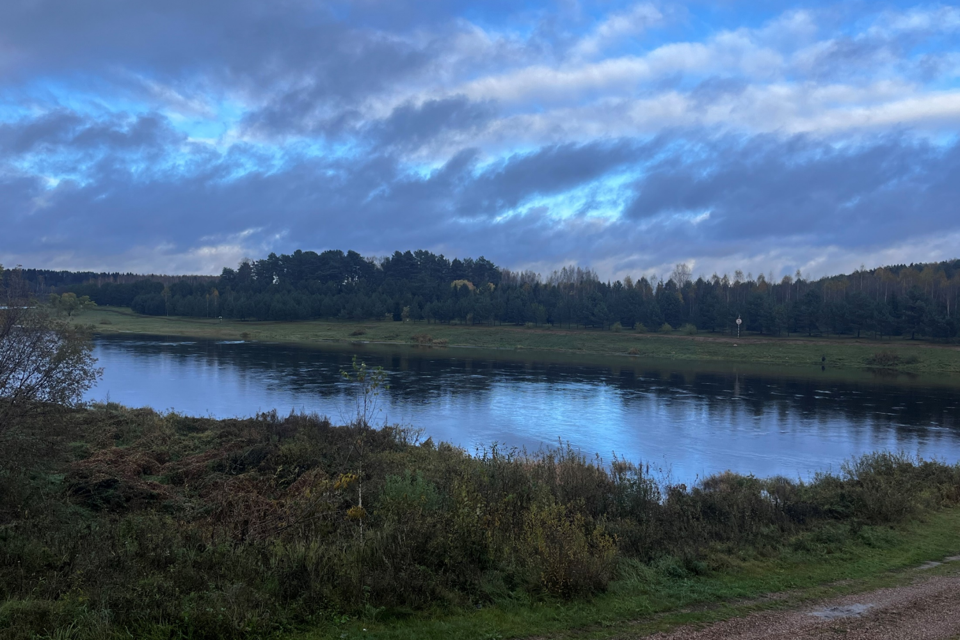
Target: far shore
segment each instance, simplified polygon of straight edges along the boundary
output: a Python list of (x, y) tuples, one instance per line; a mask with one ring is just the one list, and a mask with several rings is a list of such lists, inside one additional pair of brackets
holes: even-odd
[(733, 336), (707, 332), (685, 335), (678, 333), (641, 333), (630, 330), (575, 329), (546, 326), (468, 325), (378, 321), (335, 321), (265, 322), (137, 315), (125, 307), (99, 307), (77, 316), (77, 322), (92, 325), (96, 333), (191, 337), (201, 339), (257, 341), (304, 345), (330, 343), (355, 344), (359, 342), (388, 345), (417, 345), (430, 348), (463, 347), (486, 350), (531, 351), (550, 355), (551, 360), (579, 362), (586, 356), (637, 358), (695, 363), (731, 363), (812, 369), (877, 370), (910, 374), (960, 374), (960, 347), (954, 344), (889, 337), (884, 339), (797, 335), (774, 337), (757, 335)]

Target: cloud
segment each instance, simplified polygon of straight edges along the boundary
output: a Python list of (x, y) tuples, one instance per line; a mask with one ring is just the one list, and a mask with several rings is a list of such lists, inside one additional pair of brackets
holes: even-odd
[(785, 2), (776, 11), (730, 3), (719, 9), (619, 3), (325, 2), (148, 2), (103, 4), (92, 0), (10, 0), (0, 10), (0, 261), (61, 267), (213, 272), (240, 256), (303, 249), (352, 248), (368, 255), (415, 247), (490, 258), (508, 267), (545, 269), (573, 261), (598, 266), (604, 276), (662, 270), (683, 259), (707, 270), (733, 262), (779, 270), (919, 252), (926, 239), (960, 235), (950, 204), (957, 201), (960, 54), (954, 7), (875, 10)]
[(847, 247), (878, 246), (921, 233), (953, 230), (957, 226), (950, 202), (960, 195), (960, 187), (949, 176), (960, 167), (960, 146), (943, 148), (897, 136), (886, 136), (839, 148), (804, 136), (785, 138), (761, 136), (743, 141), (726, 137), (698, 150), (699, 160), (685, 163), (683, 152), (668, 156), (652, 166), (635, 185), (636, 197), (625, 211), (626, 218), (639, 221), (690, 213), (711, 212), (710, 220), (697, 233), (708, 233), (713, 242), (774, 242), (792, 238)]
[(615, 44), (622, 38), (639, 35), (651, 26), (662, 21), (664, 16), (657, 7), (647, 2), (635, 5), (626, 11), (610, 15), (597, 25), (593, 32), (576, 43), (571, 52), (576, 57), (587, 57), (595, 55), (611, 44)]

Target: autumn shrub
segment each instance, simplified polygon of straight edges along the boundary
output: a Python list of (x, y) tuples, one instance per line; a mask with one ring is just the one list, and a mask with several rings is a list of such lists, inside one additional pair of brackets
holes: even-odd
[(413, 438), (405, 429), (338, 426), (316, 415), (264, 413), (249, 419), (214, 420), (106, 405), (63, 413), (51, 454), (33, 469), (0, 469), (0, 637), (34, 639), (71, 626), (76, 638), (153, 637), (254, 638), (311, 625), (326, 616), (406, 615), (410, 612), (549, 598), (582, 598), (603, 591), (616, 576), (688, 578), (715, 567), (717, 554), (773, 553), (777, 548), (827, 550), (862, 523), (892, 524), (929, 510), (960, 503), (960, 467), (893, 454), (874, 454), (850, 461), (838, 474), (822, 474), (809, 481), (718, 473), (689, 486), (669, 483), (657, 470), (618, 459), (608, 464), (565, 445), (532, 452), (493, 444), (472, 454), (447, 444)]
[(553, 595), (565, 598), (580, 596), (603, 591), (611, 579), (615, 568), (616, 548), (614, 539), (574, 507), (555, 503), (548, 505), (534, 505), (526, 514), (523, 541), (530, 568), (538, 586)]

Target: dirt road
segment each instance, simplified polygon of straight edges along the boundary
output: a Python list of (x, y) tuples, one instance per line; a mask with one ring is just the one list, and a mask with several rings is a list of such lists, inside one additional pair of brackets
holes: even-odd
[(878, 590), (821, 602), (790, 611), (771, 611), (729, 620), (704, 627), (683, 627), (672, 632), (657, 634), (646, 638), (660, 640), (785, 640), (842, 638), (846, 640), (876, 639), (915, 640), (952, 640), (960, 637), (960, 575), (926, 576), (919, 570), (916, 581), (909, 585)]

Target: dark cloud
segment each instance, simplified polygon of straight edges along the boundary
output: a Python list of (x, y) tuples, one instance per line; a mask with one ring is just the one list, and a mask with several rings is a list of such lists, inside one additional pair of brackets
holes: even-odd
[[(839, 147), (805, 137), (708, 138), (702, 131), (677, 132), (644, 142), (626, 139), (549, 146), (491, 164), (480, 164), (479, 151), (467, 148), (428, 175), (410, 174), (398, 156), (382, 153), (358, 158), (289, 156), (278, 171), (249, 170), (264, 163), (258, 148), (235, 145), (226, 153), (198, 150), (191, 162), (134, 169), (142, 149), (164, 148), (167, 126), (156, 116), (105, 122), (60, 112), (4, 131), (5, 149), (36, 150), (51, 144), (74, 144), (100, 152), (83, 183), (64, 181), (52, 189), (31, 177), (6, 171), (0, 181), (5, 210), (16, 213), (5, 229), (5, 246), (38, 253), (53, 251), (116, 255), (144, 243), (184, 253), (255, 229), (245, 242), (267, 251), (348, 246), (372, 255), (400, 248), (428, 247), (460, 255), (485, 255), (506, 265), (604, 259), (625, 266), (672, 261), (683, 255), (721, 255), (747, 251), (755, 254), (793, 239), (813, 238), (842, 247), (888, 244), (924, 232), (957, 230), (952, 206), (960, 192), (952, 177), (960, 173), (960, 151), (889, 135)], [(635, 195), (619, 220), (598, 221), (589, 208), (559, 222), (547, 207), (526, 205), (541, 197), (572, 192), (624, 171), (645, 172), (634, 186)], [(706, 212), (712, 216), (698, 224), (676, 215)]]
[[(807, 137), (762, 136), (745, 140), (725, 138), (700, 145), (694, 154), (684, 145), (651, 167), (635, 187), (637, 195), (625, 212), (625, 216), (636, 221), (680, 214), (710, 213), (709, 222), (703, 225), (703, 232), (715, 240), (814, 237), (821, 243), (855, 246), (892, 242), (920, 231), (931, 232), (958, 227), (952, 204), (960, 195), (960, 185), (949, 177), (960, 169), (958, 146), (943, 148), (901, 136), (890, 136), (837, 146)], [(697, 156), (695, 161), (684, 160), (689, 156)]]
[(455, 133), (460, 135), (474, 133), (493, 119), (497, 112), (494, 104), (490, 102), (473, 102), (464, 96), (460, 95), (442, 99), (429, 100), (420, 105), (406, 104), (396, 107), (388, 118), (371, 126), (369, 132), (377, 144), (389, 147), (397, 146), (404, 149), (415, 149), (443, 134)]
[[(509, 82), (485, 77), (525, 67), (535, 85), (539, 69), (569, 68), (565, 54), (596, 21), (627, 5), (445, 2), (197, 0), (9, 0), (0, 4), (0, 86), (7, 115), (0, 122), (0, 255), (75, 255), (78, 264), (147, 246), (182, 254), (220, 243), (239, 243), (255, 252), (352, 247), (370, 255), (419, 246), (461, 255), (485, 255), (507, 266), (603, 260), (623, 268), (672, 262), (682, 256), (761, 255), (775, 247), (835, 245), (843, 250), (886, 246), (925, 234), (960, 232), (952, 206), (960, 195), (960, 150), (907, 131), (882, 135), (822, 132), (822, 136), (722, 135), (725, 124), (614, 138), (605, 131), (629, 131), (636, 96), (645, 97), (671, 121), (671, 102), (652, 100), (674, 92), (697, 113), (755, 98), (750, 90), (767, 82), (799, 87), (792, 78), (758, 79), (732, 62), (715, 76), (670, 70), (648, 80), (636, 80), (623, 60), (598, 65), (595, 73), (623, 73), (625, 88), (584, 90), (582, 81), (544, 74), (591, 122), (558, 124), (546, 90), (524, 102), (511, 99)], [(846, 95), (891, 78), (868, 70), (893, 67), (913, 78), (940, 78), (951, 72), (955, 45), (910, 58), (925, 35), (853, 29), (850, 33), (795, 57), (780, 71), (820, 89), (819, 79), (848, 83)], [(815, 121), (833, 108), (813, 100), (782, 122)], [(537, 123), (516, 142), (504, 139), (518, 121)], [(213, 145), (194, 141), (217, 129), (232, 128)], [(849, 108), (872, 108), (877, 97), (866, 91)], [(480, 99), (485, 87), (503, 91), (501, 101)], [(597, 216), (623, 205), (620, 219)], [(743, 132), (735, 105), (730, 122)], [(679, 46), (660, 58), (683, 57)]]
[(513, 155), (487, 168), (464, 188), (457, 210), (463, 216), (498, 216), (520, 205), (529, 198), (559, 194), (590, 184), (612, 172), (624, 169), (653, 154), (663, 142), (658, 138), (655, 142), (641, 143), (631, 139), (603, 140), (585, 144), (570, 143), (546, 146), (532, 153)]
[(53, 154), (64, 152), (75, 154), (99, 150), (115, 153), (152, 149), (158, 152), (167, 152), (170, 146), (183, 140), (184, 136), (173, 129), (165, 117), (155, 114), (132, 116), (117, 114), (104, 118), (86, 117), (72, 111), (61, 109), (36, 117), (0, 125), (0, 154), (11, 156), (26, 155), (38, 153)]
[(151, 88), (140, 85), (139, 75), (187, 93), (198, 92), (215, 99), (227, 93), (241, 93), (260, 103), (263, 96), (272, 96), (262, 108), (248, 116), (248, 126), (268, 132), (310, 129), (314, 120), (330, 111), (341, 111), (355, 99), (403, 81), (426, 68), (432, 60), (427, 51), (396, 36), (343, 23), (325, 2), (268, 3), (240, 0), (137, 2), (82, 0), (13, 0), (0, 4), (0, 37), (6, 57), (16, 64), (0, 65), (0, 79), (9, 83), (26, 82), (54, 74), (67, 80), (70, 86), (102, 89), (106, 82), (146, 96)]

